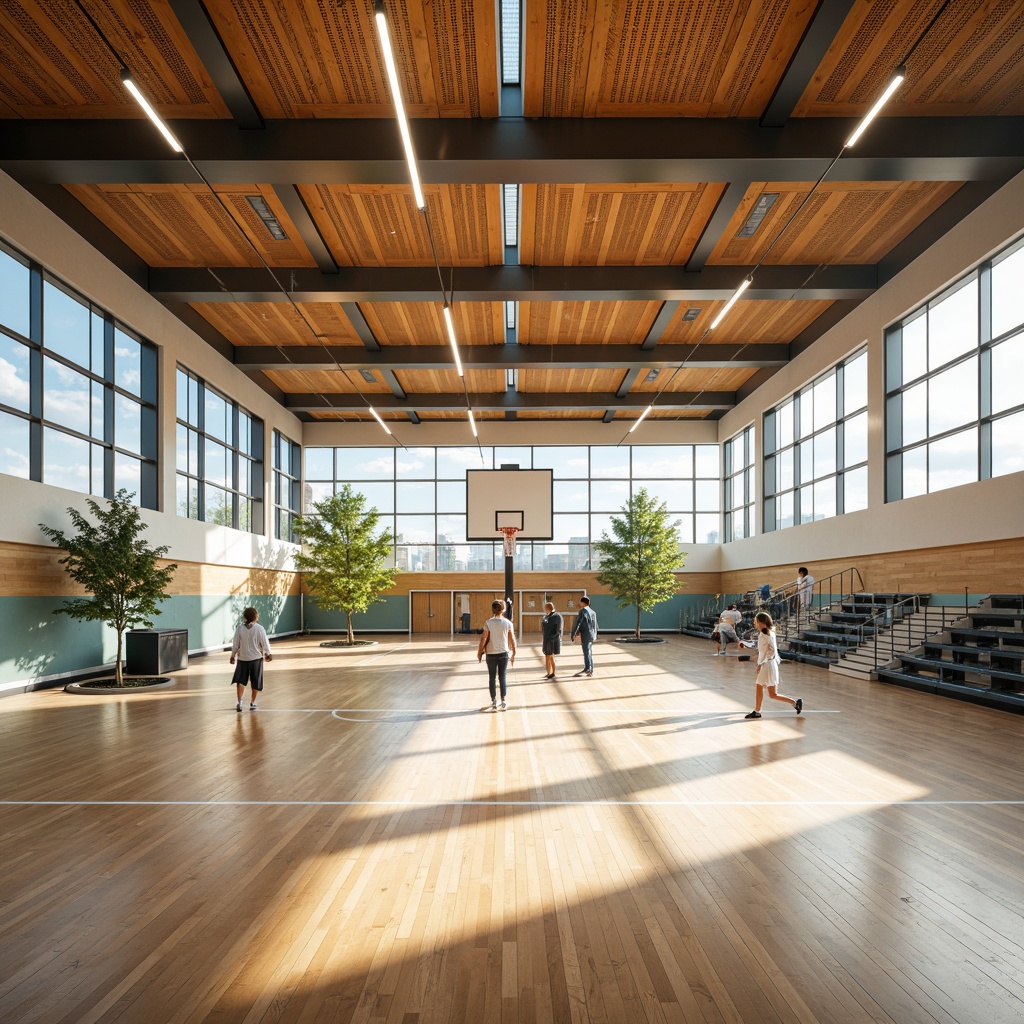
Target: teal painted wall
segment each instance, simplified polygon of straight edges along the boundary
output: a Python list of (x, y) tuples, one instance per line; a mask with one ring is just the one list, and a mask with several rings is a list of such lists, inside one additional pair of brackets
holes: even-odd
[[(62, 602), (61, 597), (0, 597), (0, 684), (31, 681), (42, 676), (69, 675), (113, 663), (116, 653), (116, 641), (113, 631), (100, 623), (76, 621), (53, 612)], [(194, 650), (228, 645), (241, 618), (242, 609), (251, 603), (259, 611), (260, 621), (271, 635), (296, 632), (300, 629), (300, 609), (298, 596), (258, 595), (171, 596), (161, 605), (161, 614), (154, 619), (154, 628), (187, 629), (189, 650)]]
[[(382, 601), (372, 604), (366, 612), (353, 614), (353, 630), (362, 632), (385, 631), (409, 631), (409, 599), (407, 595), (392, 595), (384, 597)], [(319, 608), (315, 598), (307, 596), (305, 606), (305, 629), (313, 631), (323, 631), (346, 632), (346, 615), (339, 611), (324, 611)]]

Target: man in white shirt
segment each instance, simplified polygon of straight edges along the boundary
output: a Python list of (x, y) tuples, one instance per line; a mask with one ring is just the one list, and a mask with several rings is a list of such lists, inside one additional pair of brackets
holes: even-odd
[[(487, 620), (478, 647), (478, 661), (482, 660), (486, 651), (491, 706), (488, 710), (506, 711), (506, 680), (507, 668), (514, 663), (516, 644), (513, 625), (510, 620), (503, 615), (504, 603), (495, 599), (492, 603), (492, 617)], [(500, 688), (500, 704), (497, 700), (496, 675)]]

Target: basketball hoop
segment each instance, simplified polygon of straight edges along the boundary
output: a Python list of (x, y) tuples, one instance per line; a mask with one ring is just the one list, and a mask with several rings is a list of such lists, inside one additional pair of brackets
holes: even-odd
[(504, 539), (503, 543), (504, 557), (514, 557), (515, 551), (515, 539), (518, 532), (520, 532), (520, 528), (515, 526), (501, 526), (497, 528), (503, 535)]

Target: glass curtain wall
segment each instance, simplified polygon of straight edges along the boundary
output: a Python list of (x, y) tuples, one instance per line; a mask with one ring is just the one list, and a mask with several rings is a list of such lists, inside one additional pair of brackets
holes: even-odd
[(264, 434), (263, 422), (180, 366), (177, 371), (177, 432), (176, 443), (177, 481), (176, 508), (180, 516), (254, 533), (263, 534), (263, 456)]
[(754, 429), (752, 424), (728, 441), (724, 447), (725, 496), (724, 537), (726, 542), (753, 536), (755, 531), (755, 513)]
[(895, 501), (1024, 470), (1024, 369), (1024, 243), (1017, 243), (957, 282), (952, 287), (886, 331), (886, 501)]
[(300, 513), (300, 492), (301, 450), (299, 445), (289, 439), (276, 429), (273, 433), (272, 448), (272, 455), (274, 490), (274, 535), (276, 539), (297, 543), (297, 538), (294, 533), (294, 521)]
[(466, 469), (500, 469), (504, 463), (525, 469), (553, 469), (554, 533), (551, 542), (529, 541), (517, 543), (516, 564), (522, 570), (582, 570), (597, 568), (592, 547), (631, 495), (643, 487), (666, 504), (673, 519), (681, 520), (678, 529), (680, 544), (718, 543), (721, 510), (719, 445), (665, 445), (610, 448), (597, 446), (491, 447), (479, 448), (304, 448), (304, 511), (309, 513), (312, 503), (330, 495), (348, 483), (382, 514), (381, 525), (395, 533), (395, 561), (403, 570), (491, 571), (504, 565), (501, 543), (466, 541)]
[(157, 508), (157, 350), (99, 307), (95, 306), (14, 250), (0, 246), (0, 472), (107, 498), (124, 487), (143, 508)]
[(867, 352), (863, 349), (825, 373), (763, 416), (764, 532), (768, 532), (867, 508)]

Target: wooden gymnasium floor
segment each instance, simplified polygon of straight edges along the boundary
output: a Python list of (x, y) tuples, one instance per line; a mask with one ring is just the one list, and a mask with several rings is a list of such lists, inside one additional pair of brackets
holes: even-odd
[(636, 648), (600, 643), (593, 680), (573, 679), (581, 655), (569, 647), (556, 683), (545, 683), (537, 644), (524, 644), (513, 674), (508, 713), (483, 715), (485, 672), (475, 661), (474, 638), (382, 638), (379, 647), (351, 652), (321, 650), (315, 638), (278, 643), (261, 712), (236, 714), (225, 655), (196, 661), (173, 690), (109, 699), (47, 691), (0, 700), (0, 1021), (19, 1022), (545, 1022), (1019, 1022), (1024, 1018), (1024, 718), (787, 664), (782, 689), (806, 700), (803, 718), (782, 707), (751, 723), (752, 669), (698, 641), (673, 635), (667, 643)]

